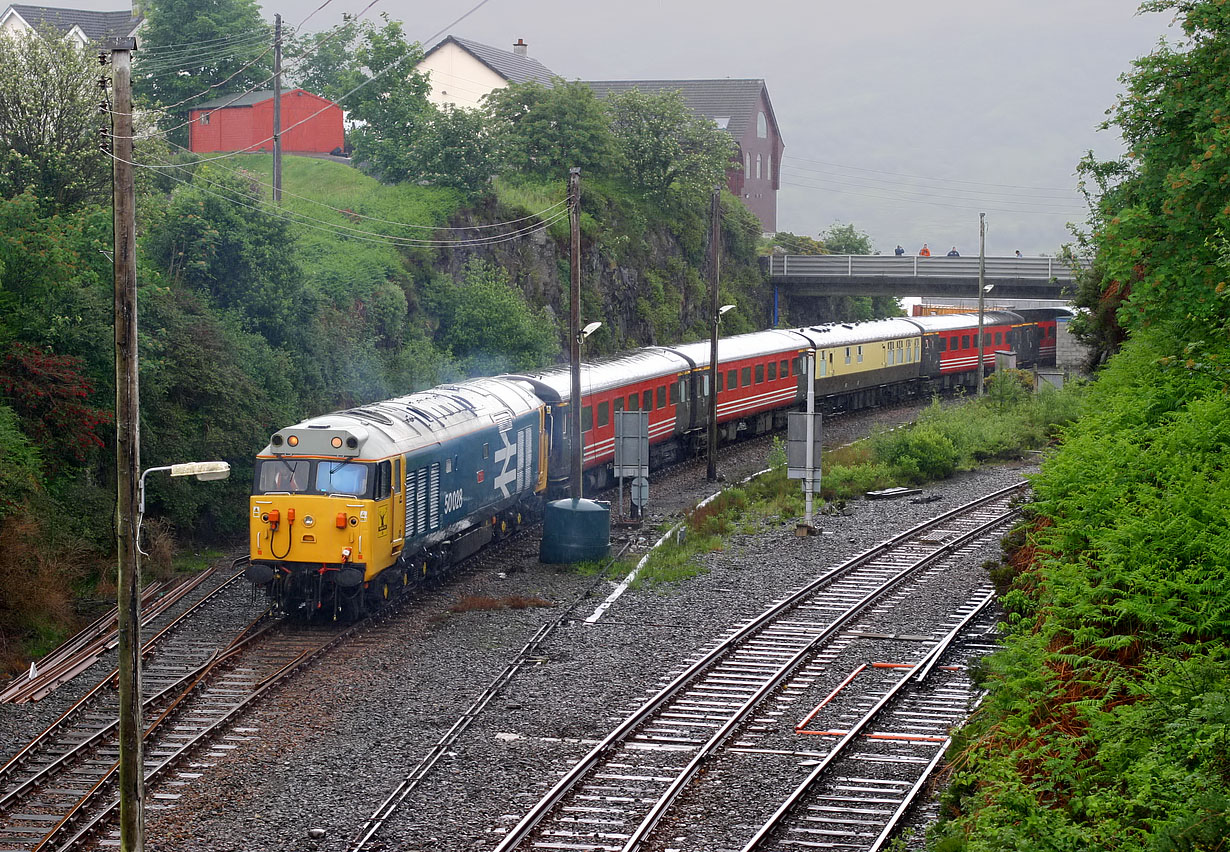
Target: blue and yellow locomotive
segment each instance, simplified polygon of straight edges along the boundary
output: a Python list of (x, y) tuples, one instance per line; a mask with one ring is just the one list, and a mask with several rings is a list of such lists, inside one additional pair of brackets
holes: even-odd
[(250, 563), (246, 573), (284, 612), (354, 618), (393, 590), (466, 556), (522, 522), (536, 507), (546, 486), (546, 408), (524, 382), (497, 379), (478, 379), (314, 418), (278, 431), (258, 456), (250, 507)]

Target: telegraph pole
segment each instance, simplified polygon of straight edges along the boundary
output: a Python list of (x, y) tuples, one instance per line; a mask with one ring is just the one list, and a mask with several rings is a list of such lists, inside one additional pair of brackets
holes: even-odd
[(575, 500), (582, 498), (582, 414), (580, 368), (580, 235), (579, 226), (580, 168), (574, 167), (569, 170), (570, 268), (570, 359), (571, 371), (570, 420), (572, 436), (570, 448), (570, 496)]
[(280, 202), (282, 195), (282, 158), (281, 135), (281, 68), (282, 38), (281, 15), (275, 13), (274, 75), (273, 77), (274, 93), (273, 120), (273, 199), (275, 203)]
[(135, 216), (133, 163), (133, 134), (131, 80), (131, 52), (136, 49), (136, 38), (120, 38), (109, 41), (115, 102), (112, 112), (114, 243), (114, 344), (116, 379), (117, 487), (117, 621), (118, 639), (120, 852), (143, 852), (144, 772), (140, 640), (140, 577), (136, 516), (138, 510), (140, 477)]
[(978, 378), (977, 395), (981, 397), (984, 393), (984, 363), (983, 340), (984, 310), (985, 236), (985, 213), (979, 213), (980, 247), (978, 281), (978, 328), (977, 332)]
[(712, 482), (717, 480), (716, 458), (717, 454), (717, 388), (718, 366), (718, 336), (720, 317), (719, 305), (720, 223), (720, 187), (715, 187), (712, 195), (711, 210), (710, 265), (710, 313), (711, 329), (709, 379), (708, 414), (707, 480)]

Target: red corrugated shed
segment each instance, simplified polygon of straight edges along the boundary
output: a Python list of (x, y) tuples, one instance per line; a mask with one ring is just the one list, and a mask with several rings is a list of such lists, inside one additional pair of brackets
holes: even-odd
[[(261, 91), (240, 95), (224, 96), (202, 104), (190, 110), (190, 150), (199, 153), (221, 151), (272, 151), (273, 119), (273, 91)], [(341, 107), (325, 98), (300, 89), (294, 89), (281, 93), (282, 150), (287, 153), (331, 153), (344, 147), (343, 117)]]

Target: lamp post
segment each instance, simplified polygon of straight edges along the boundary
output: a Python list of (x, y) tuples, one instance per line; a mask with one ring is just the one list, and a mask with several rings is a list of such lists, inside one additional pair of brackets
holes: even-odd
[(980, 233), (978, 279), (978, 322), (976, 348), (978, 364), (977, 385), (977, 395), (982, 397), (984, 390), (983, 384), (984, 370), (983, 330), (985, 257), (985, 213), (979, 213), (979, 229)]
[(978, 357), (978, 396), (982, 396), (984, 392), (985, 354), (983, 350), (984, 304), (984, 296), (993, 289), (994, 283), (979, 287), (978, 310), (978, 343), (977, 347)]
[(707, 479), (712, 482), (717, 480), (716, 462), (717, 442), (717, 388), (718, 366), (718, 332), (722, 315), (736, 307), (732, 303), (722, 306), (715, 311), (712, 321), (711, 332), (708, 408), (708, 442)]
[[(140, 555), (146, 555), (140, 548), (140, 535), (145, 506), (145, 478), (152, 472), (169, 471), (172, 477), (194, 476), (202, 480), (214, 480), (229, 477), (230, 467), (226, 461), (187, 463), (151, 468), (143, 472), (138, 481), (138, 510), (132, 539), (135, 551), (132, 562), (130, 584), (132, 593), (133, 609), (127, 640), (132, 649), (131, 653), (121, 653), (119, 663), (121, 682), (132, 686), (120, 692), (119, 717), (121, 729), (135, 732), (135, 736), (119, 738), (120, 777), (131, 777), (131, 783), (120, 785), (121, 810), (131, 818), (122, 827), (122, 852), (141, 852), (144, 847), (143, 803), (144, 795), (143, 737), (141, 685), (140, 624), (139, 613), (135, 611), (140, 595)], [(125, 601), (118, 601), (119, 611), (123, 614)]]

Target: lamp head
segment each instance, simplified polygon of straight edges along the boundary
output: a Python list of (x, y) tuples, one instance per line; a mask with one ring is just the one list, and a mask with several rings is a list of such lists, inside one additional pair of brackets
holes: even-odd
[(222, 461), (211, 461), (207, 462), (195, 462), (172, 465), (170, 471), (171, 477), (195, 476), (200, 480), (218, 480), (228, 478), (230, 471), (229, 463)]
[(595, 321), (588, 324), (581, 330), (580, 335), (581, 340), (585, 339), (602, 326), (602, 322), (598, 321)]

